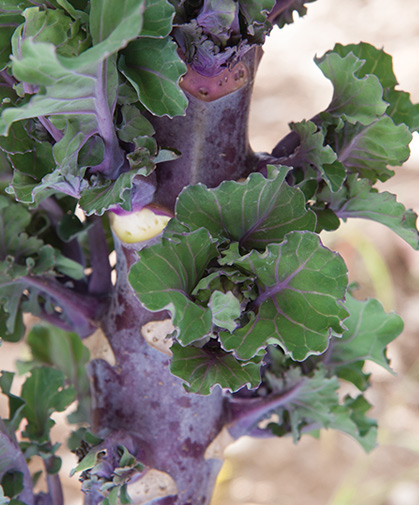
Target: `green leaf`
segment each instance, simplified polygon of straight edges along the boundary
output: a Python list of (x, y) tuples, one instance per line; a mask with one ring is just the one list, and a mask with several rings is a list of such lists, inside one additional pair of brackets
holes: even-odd
[(171, 362), (171, 372), (186, 381), (189, 385), (187, 390), (199, 394), (208, 395), (214, 386), (218, 384), (222, 387), (228, 389), (233, 392), (248, 384), (250, 388), (256, 387), (260, 382), (260, 359), (249, 361), (239, 361), (234, 357), (232, 353), (228, 353), (217, 347), (214, 349), (206, 347), (200, 348), (190, 346), (188, 347), (183, 347), (179, 344), (175, 343), (171, 348), (173, 355)]
[(332, 191), (337, 191), (342, 185), (346, 177), (346, 172), (343, 166), (337, 162), (337, 155), (329, 145), (324, 145), (325, 141), (324, 135), (312, 121), (304, 121), (303, 122), (291, 124), (291, 130), (297, 133), (300, 138), (300, 144), (294, 153), (287, 159), (287, 163), (296, 168), (301, 168), (308, 170), (315, 167)]
[(152, 136), (154, 133), (154, 129), (150, 122), (143, 116), (138, 108), (134, 105), (123, 105), (121, 108), (122, 122), (118, 130), (118, 137), (123, 141), (128, 142), (132, 142), (133, 139), (139, 136)]
[(244, 327), (234, 330), (233, 334), (223, 333), (219, 335), (226, 350), (233, 350), (238, 359), (249, 359), (269, 343), (276, 343), (295, 360), (300, 361), (313, 354), (320, 354), (326, 349), (332, 330), (340, 334), (343, 330), (342, 322), (348, 315), (342, 303), (347, 288), (347, 271), (344, 262), (340, 256), (324, 247), (316, 234), (307, 232), (293, 232), (288, 234), (283, 244), (271, 244), (264, 253), (253, 251), (235, 262), (234, 265), (256, 275), (259, 294), (254, 304), (257, 308), (257, 313)]
[(369, 182), (364, 180), (357, 180), (353, 178), (349, 182), (349, 188), (340, 201), (333, 202), (331, 206), (337, 216), (343, 219), (354, 218), (360, 218), (372, 220), (380, 223), (388, 227), (406, 241), (409, 245), (415, 249), (419, 249), (419, 233), (416, 226), (417, 218), (416, 213), (409, 209), (407, 211), (404, 206), (396, 200), (396, 196), (386, 192), (379, 192), (373, 188)]
[(10, 470), (2, 476), (1, 482), (1, 486), (3, 489), (5, 495), (11, 498), (17, 497), (20, 494), (24, 487), (24, 482), (23, 473), (19, 471), (14, 471)]
[(239, 301), (230, 290), (226, 293), (215, 291), (212, 294), (208, 304), (212, 314), (212, 321), (215, 326), (226, 329), (231, 332), (237, 327), (237, 320), (241, 313), (241, 307)]
[[(149, 171), (143, 164), (139, 163), (141, 167), (123, 173), (114, 181), (107, 180), (100, 184), (87, 188), (82, 191), (79, 203), (82, 208), (88, 217), (93, 214), (102, 215), (107, 210), (115, 205), (119, 205), (126, 210), (130, 211), (131, 201), (131, 190), (134, 186), (136, 178), (140, 176), (148, 175)], [(147, 163), (149, 160), (149, 156), (147, 153), (146, 157)]]
[[(20, 341), (23, 337), (25, 333), (25, 326), (23, 320), (23, 316), (21, 310), (17, 311), (14, 318), (11, 318), (9, 314), (2, 308), (0, 308), (0, 331), (1, 339), (10, 342), (16, 342)], [(0, 298), (1, 300), (1, 293)]]
[(266, 178), (258, 173), (253, 173), (244, 182), (224, 181), (218, 188), (210, 189), (201, 184), (190, 186), (183, 190), (178, 199), (176, 206), (176, 218), (192, 230), (204, 227), (210, 232), (213, 237), (224, 237), (230, 240), (239, 242), (241, 247), (248, 249), (263, 249), (272, 242), (281, 242), (286, 233), (295, 230), (303, 230), (314, 231), (316, 224), (315, 214), (305, 209), (305, 198), (300, 190), (289, 186), (284, 181), (289, 168), (284, 166), (278, 170), (272, 169)]
[(145, 0), (125, 0), (122, 4), (116, 5), (113, 0), (91, 0), (90, 7), (89, 24), (93, 42), (96, 45), (110, 37), (112, 33), (122, 25), (133, 17), (142, 24), (142, 15), (145, 5)]
[(177, 54), (177, 45), (169, 38), (160, 39), (144, 37), (130, 43), (127, 49), (123, 51), (123, 56), (120, 60), (120, 68), (122, 72), (137, 92), (139, 101), (153, 114), (159, 116), (166, 116), (184, 115), (188, 102), (178, 83), (180, 78), (186, 71), (186, 66)]
[(13, 380), (15, 374), (11, 372), (2, 371), (0, 377), (0, 386), (2, 393), (8, 397), (9, 419), (3, 421), (8, 429), (11, 437), (15, 437), (15, 433), (18, 429), (23, 416), (22, 410), (25, 403), (23, 399), (11, 393), (11, 388)]
[(380, 302), (374, 299), (359, 301), (348, 294), (346, 298), (345, 305), (350, 315), (345, 324), (348, 328), (341, 337), (333, 340), (329, 352), (327, 362), (330, 367), (342, 368), (360, 361), (370, 360), (380, 365), (392, 373), (386, 353), (386, 346), (395, 339), (403, 331), (403, 320), (394, 313), (386, 314)]
[(143, 27), (141, 33), (141, 37), (164, 37), (168, 36), (172, 29), (172, 20), (175, 10), (171, 3), (166, 0), (146, 0), (145, 5), (145, 9), (143, 15)]
[(77, 411), (71, 414), (71, 422), (78, 421), (88, 421), (90, 416), (90, 383), (85, 366), (88, 362), (90, 357), (89, 351), (82, 343), (78, 334), (63, 331), (58, 328), (45, 325), (35, 325), (28, 334), (27, 339), (27, 343), (30, 347), (33, 359), (31, 366), (48, 365), (54, 366), (59, 370), (64, 373), (68, 383), (72, 385), (77, 393), (78, 405)]
[(103, 137), (105, 152), (100, 168), (104, 174), (111, 179), (117, 175), (120, 167), (125, 162), (123, 153), (114, 130), (108, 127), (112, 123), (118, 85), (118, 73), (116, 67), (116, 53), (139, 35), (142, 25), (143, 4), (129, 2), (129, 8), (121, 10), (122, 15), (114, 17), (118, 24), (113, 24), (107, 38), (73, 58), (64, 57), (58, 54), (54, 44), (43, 42), (36, 42), (30, 38), (25, 39), (17, 35), (19, 51), (14, 54), (12, 68), (14, 76), (21, 81), (39, 87), (39, 91), (28, 101), (19, 107), (9, 107), (4, 110), (0, 123), (0, 134), (5, 135), (12, 123), (27, 118), (42, 116), (60, 116), (57, 121), (62, 121), (58, 130), (70, 128), (71, 123), (65, 121), (70, 113), (75, 123), (79, 122), (83, 125), (81, 138), (76, 136), (77, 142), (69, 149), (73, 135), (65, 135), (54, 149), (54, 154), (59, 158), (60, 150), (66, 152), (66, 162), (57, 173), (47, 175), (42, 185), (77, 197), (80, 190), (80, 176), (84, 176), (83, 167), (77, 172), (77, 157), (86, 140), (99, 136)]
[[(276, 378), (271, 372), (267, 372), (267, 381), (269, 385), (275, 392), (290, 391), (289, 399), (284, 406), (280, 407), (277, 412), (281, 421), (289, 420), (290, 427), (295, 443), (300, 439), (303, 429), (311, 428), (312, 430), (329, 427), (333, 418), (332, 409), (339, 406), (339, 398), (337, 393), (339, 386), (339, 380), (335, 377), (327, 378), (325, 370), (321, 368), (315, 371), (310, 377), (302, 375), (301, 370), (297, 368), (290, 368)], [(273, 423), (268, 425), (274, 434), (281, 435), (284, 433), (280, 422), (278, 427)], [(286, 412), (287, 417), (283, 416)]]
[(378, 78), (374, 75), (368, 75), (361, 78), (357, 78), (357, 73), (363, 65), (363, 61), (358, 58), (352, 53), (348, 53), (345, 57), (341, 57), (337, 52), (327, 52), (322, 58), (315, 58), (315, 61), (325, 76), (332, 82), (334, 89), (332, 100), (325, 111), (336, 117), (341, 117), (352, 123), (360, 123), (364, 125), (368, 125), (385, 112), (388, 104), (382, 99), (383, 93), (383, 89)]
[(408, 159), (410, 153), (409, 146), (412, 136), (406, 125), (402, 124), (396, 126), (390, 118), (385, 116), (365, 126), (361, 124), (352, 125), (347, 123), (335, 136), (335, 150), (338, 155), (338, 159), (348, 171), (358, 173), (362, 176), (374, 182), (378, 179), (384, 182), (395, 173), (387, 169), (387, 165), (398, 166)]
[(353, 53), (359, 60), (363, 60), (355, 74), (357, 78), (361, 79), (370, 74), (373, 74), (377, 76), (383, 88), (394, 88), (398, 83), (393, 71), (392, 57), (383, 50), (376, 48), (370, 44), (363, 42), (356, 44), (349, 44), (344, 46), (338, 43), (333, 49), (333, 51), (343, 57), (347, 56), (349, 53)]
[(11, 40), (13, 33), (18, 26), (24, 21), (20, 13), (7, 13), (1, 12), (0, 15), (0, 70), (4, 70), (6, 66), (9, 62), (11, 51)]
[(389, 104), (385, 114), (390, 116), (396, 124), (404, 123), (409, 127), (411, 131), (417, 131), (419, 128), (419, 104), (412, 104), (410, 100), (410, 95), (406, 92), (394, 89), (398, 83), (393, 71), (392, 57), (383, 51), (367, 43), (344, 45), (337, 44), (333, 50), (342, 56), (346, 56), (350, 52), (365, 62), (356, 73), (357, 78), (362, 78), (368, 74), (375, 74), (379, 79), (384, 91), (384, 100)]
[(279, 424), (271, 423), (267, 427), (275, 434), (281, 436), (287, 433), (287, 425), (290, 425), (294, 441), (298, 441), (302, 433), (325, 428), (333, 428), (347, 433), (360, 443), (364, 450), (369, 451), (376, 446), (376, 421), (366, 418), (365, 414), (371, 406), (361, 395), (354, 399), (348, 396), (341, 405), (338, 394), (339, 382), (336, 377), (327, 377), (324, 368), (316, 369), (311, 376), (303, 376), (300, 370), (291, 368), (280, 376), (276, 377), (268, 371), (267, 376), (268, 383), (277, 391), (285, 391), (289, 392), (286, 404), (275, 411), (279, 417)]
[(81, 29), (79, 20), (74, 20), (63, 12), (61, 9), (41, 9), (38, 7), (32, 7), (24, 10), (22, 14), (25, 18), (25, 23), (23, 28), (25, 37), (31, 37), (34, 41), (41, 42), (51, 42), (57, 49), (57, 53), (69, 57), (76, 56), (82, 52), (90, 46), (90, 38), (85, 31)]
[(56, 369), (47, 367), (33, 369), (30, 376), (26, 380), (22, 388), (21, 397), (25, 400), (26, 404), (23, 411), (28, 423), (23, 434), (33, 441), (42, 442), (47, 442), (49, 439), (49, 431), (55, 422), (49, 416), (55, 411), (61, 412), (75, 399), (75, 391), (72, 387), (64, 388), (64, 374), (60, 371)]
[(239, 8), (241, 16), (244, 18), (246, 26), (247, 33), (252, 42), (259, 43), (263, 43), (265, 36), (271, 29), (271, 24), (267, 19), (268, 14), (273, 8), (275, 4), (275, 0), (247, 0), (243, 1), (239, 1)]
[(366, 412), (372, 407), (361, 394), (357, 398), (345, 397), (344, 405), (333, 408), (333, 420), (329, 427), (345, 432), (359, 442), (366, 452), (369, 452), (376, 447), (377, 427), (376, 421), (365, 416)]
[(411, 132), (419, 131), (419, 104), (412, 104), (410, 98), (410, 94), (403, 91), (390, 89), (392, 90), (386, 90), (384, 94), (384, 98), (389, 104), (388, 108), (386, 112), (393, 120), (397, 124), (403, 123), (407, 125)]
[(97, 463), (100, 456), (103, 455), (104, 451), (100, 450), (101, 451), (92, 451), (87, 454), (70, 473), (70, 477), (72, 477), (75, 473), (80, 472), (81, 472), (92, 469), (96, 464)]
[(177, 338), (185, 345), (203, 338), (211, 333), (212, 323), (211, 311), (207, 308), (202, 307), (192, 301), (191, 294), (204, 272), (210, 261), (218, 255), (217, 249), (206, 230), (201, 229), (187, 235), (180, 235), (174, 240), (163, 239), (162, 243), (143, 249), (140, 253), (140, 259), (131, 269), (129, 276), (130, 282), (142, 304), (150, 311), (156, 312), (167, 309), (171, 312), (174, 324), (178, 333)]

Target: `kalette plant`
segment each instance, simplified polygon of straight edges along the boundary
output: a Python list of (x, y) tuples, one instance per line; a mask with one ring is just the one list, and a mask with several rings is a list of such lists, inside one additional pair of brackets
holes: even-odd
[[(247, 133), (252, 86), (266, 36), (275, 24), (282, 28), (296, 16), (305, 14), (309, 0), (48, 0), (0, 0), (2, 48), (0, 137), (2, 182), (0, 201), (0, 327), (3, 340), (19, 341), (25, 333), (25, 312), (44, 321), (30, 329), (27, 339), (33, 358), (19, 366), (27, 375), (19, 396), (12, 392), (13, 372), (2, 372), (0, 386), (9, 401), (9, 417), (0, 422), (0, 504), (61, 504), (60, 459), (50, 438), (51, 414), (76, 403), (68, 420), (75, 425), (68, 444), (78, 457), (74, 470), (87, 504), (208, 504), (222, 460), (222, 446), (242, 436), (291, 436), (295, 440), (326, 427), (350, 434), (368, 451), (375, 447), (376, 423), (366, 415), (370, 407), (363, 394), (370, 384), (363, 365), (370, 360), (390, 370), (385, 347), (403, 331), (399, 316), (384, 311), (378, 300), (356, 300), (342, 256), (324, 246), (319, 232), (336, 230), (343, 221), (355, 217), (373, 220), (391, 229), (417, 250), (416, 214), (399, 203), (394, 195), (376, 190), (377, 181), (385, 182), (408, 157), (412, 133), (419, 129), (419, 106), (411, 103), (409, 94), (397, 89), (390, 55), (366, 43), (339, 45), (314, 61), (334, 88), (329, 106), (310, 119), (290, 124), (290, 133), (267, 153), (252, 152)], [(31, 476), (27, 463), (33, 458), (43, 459), (44, 475)], [(352, 383), (359, 393), (342, 398), (338, 391), (342, 382)], [(37, 478), (46, 478), (47, 492), (34, 491)], [(115, 267), (108, 259), (115, 250)]]

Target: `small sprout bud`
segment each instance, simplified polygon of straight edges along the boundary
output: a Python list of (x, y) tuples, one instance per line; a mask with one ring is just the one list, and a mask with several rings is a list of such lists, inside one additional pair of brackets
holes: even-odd
[(125, 214), (117, 214), (113, 212), (110, 213), (110, 222), (112, 230), (118, 237), (122, 241), (126, 243), (134, 243), (148, 240), (160, 234), (164, 229), (172, 216), (157, 207), (147, 206), (138, 211)]

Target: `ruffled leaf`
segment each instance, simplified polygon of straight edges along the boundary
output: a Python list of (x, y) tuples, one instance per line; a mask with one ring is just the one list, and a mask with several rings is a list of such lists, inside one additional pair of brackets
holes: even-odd
[(241, 313), (241, 308), (239, 300), (234, 295), (231, 291), (225, 293), (218, 291), (213, 291), (208, 304), (211, 311), (213, 324), (221, 328), (233, 331), (237, 325), (237, 320)]
[(348, 294), (344, 304), (350, 315), (345, 322), (347, 329), (340, 338), (333, 340), (327, 359), (328, 367), (344, 368), (354, 363), (367, 360), (373, 361), (391, 372), (386, 352), (387, 345), (395, 339), (403, 331), (403, 323), (401, 318), (393, 313), (387, 314), (378, 300), (370, 299), (360, 302)]
[(325, 111), (336, 117), (341, 117), (351, 123), (360, 123), (364, 125), (368, 125), (385, 112), (388, 104), (383, 100), (383, 89), (378, 78), (374, 75), (367, 75), (361, 78), (357, 77), (357, 73), (363, 65), (363, 61), (358, 58), (352, 53), (348, 53), (346, 56), (342, 57), (336, 52), (327, 52), (323, 57), (314, 59), (325, 76), (332, 82), (334, 89), (332, 100)]
[(177, 45), (169, 38), (160, 39), (143, 37), (133, 42), (123, 52), (123, 56), (120, 61), (120, 69), (137, 92), (139, 101), (152, 113), (159, 116), (166, 115), (170, 117), (184, 114), (188, 102), (178, 83), (180, 78), (186, 71), (186, 66), (177, 54)]
[(75, 399), (75, 390), (71, 387), (64, 388), (64, 374), (59, 370), (47, 367), (33, 369), (30, 376), (26, 380), (22, 388), (21, 396), (25, 403), (23, 411), (28, 423), (23, 434), (31, 440), (39, 442), (47, 442), (49, 439), (49, 430), (56, 423), (49, 417), (54, 411), (61, 412)]
[(205, 395), (209, 394), (214, 386), (218, 385), (233, 392), (246, 385), (252, 388), (256, 387), (260, 382), (260, 359), (249, 361), (239, 361), (230, 353), (228, 353), (219, 348), (214, 349), (204, 346), (203, 348), (191, 347), (183, 347), (176, 343), (171, 348), (173, 355), (171, 363), (171, 372), (184, 380), (188, 383), (187, 389), (192, 392)]
[(192, 300), (191, 293), (202, 276), (210, 261), (218, 255), (217, 249), (206, 230), (201, 229), (187, 235), (179, 235), (174, 243), (164, 238), (162, 243), (145, 249), (141, 251), (139, 260), (131, 269), (129, 276), (130, 282), (142, 304), (149, 310), (154, 311), (168, 310), (172, 313), (173, 323), (178, 331), (177, 339), (185, 345), (203, 338), (211, 333), (212, 325), (212, 317), (210, 309), (199, 305)]
[(332, 191), (336, 191), (340, 189), (346, 177), (346, 171), (342, 164), (337, 162), (337, 157), (331, 146), (325, 145), (325, 140), (323, 132), (311, 121), (304, 121), (300, 123), (295, 123), (291, 125), (291, 129), (297, 133), (300, 138), (300, 143), (297, 149), (291, 156), (287, 158), (287, 164), (295, 168), (302, 168), (306, 173), (306, 178), (313, 166), (317, 171), (316, 175), (317, 177), (319, 172)]
[(387, 192), (379, 192), (373, 188), (369, 182), (364, 180), (358, 180), (351, 178), (349, 184), (349, 188), (342, 195), (341, 199), (333, 199), (330, 206), (337, 216), (343, 219), (354, 218), (360, 218), (372, 220), (380, 223), (388, 227), (406, 241), (409, 245), (415, 249), (419, 249), (419, 233), (417, 229), (417, 216), (415, 212), (410, 209), (406, 210), (404, 206), (396, 200), (396, 196)]
[(271, 170), (267, 179), (258, 173), (251, 174), (244, 182), (225, 181), (218, 188), (210, 189), (201, 184), (188, 187), (179, 196), (176, 206), (176, 218), (192, 230), (204, 227), (210, 232), (213, 237), (224, 237), (230, 240), (239, 242), (241, 246), (248, 250), (254, 248), (263, 250), (269, 243), (282, 241), (286, 233), (295, 230), (303, 230), (314, 231), (316, 224), (315, 214), (305, 209), (305, 197), (299, 189), (290, 187), (284, 180), (289, 168), (283, 167), (279, 170)]
[(347, 124), (335, 133), (335, 150), (338, 155), (338, 159), (349, 172), (355, 172), (375, 183), (377, 179), (384, 181), (393, 175), (393, 172), (387, 169), (387, 165), (398, 166), (408, 159), (410, 153), (409, 146), (412, 136), (406, 125), (402, 124), (396, 126), (390, 117), (383, 117), (365, 126), (361, 124)]
[(327, 347), (332, 330), (340, 334), (344, 331), (342, 322), (348, 315), (342, 303), (347, 288), (347, 270), (342, 258), (322, 245), (317, 235), (307, 232), (293, 232), (288, 234), (283, 244), (273, 244), (268, 246), (265, 253), (254, 251), (234, 262), (234, 265), (256, 275), (259, 294), (254, 304), (257, 314), (243, 327), (235, 330), (232, 334), (225, 333), (219, 334), (225, 350), (233, 350), (238, 359), (249, 359), (268, 343), (276, 343), (295, 360), (303, 360), (310, 355), (322, 353)]
[(290, 428), (295, 442), (298, 441), (303, 433), (319, 430), (321, 428), (333, 428), (347, 433), (360, 443), (367, 452), (374, 448), (376, 444), (376, 422), (364, 416), (370, 406), (367, 401), (361, 396), (354, 399), (347, 396), (342, 404), (338, 394), (339, 382), (336, 377), (327, 377), (324, 368), (316, 369), (310, 376), (302, 376), (300, 369), (289, 369), (280, 378), (268, 372), (267, 376), (268, 384), (276, 390), (289, 391), (285, 405), (275, 411), (279, 418), (279, 423), (269, 423), (268, 428), (275, 434), (282, 437)]

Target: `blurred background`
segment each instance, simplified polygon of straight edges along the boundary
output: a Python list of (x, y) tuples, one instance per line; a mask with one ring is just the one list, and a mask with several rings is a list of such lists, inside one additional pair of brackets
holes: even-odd
[[(380, 300), (387, 311), (396, 311), (405, 321), (405, 331), (390, 347), (389, 355), (395, 376), (375, 366), (370, 366), (373, 386), (366, 396), (373, 407), (371, 415), (379, 420), (379, 447), (368, 455), (350, 438), (335, 432), (324, 431), (318, 441), (306, 436), (296, 445), (289, 439), (241, 439), (227, 449), (225, 463), (221, 472), (212, 505), (419, 505), (419, 252), (415, 252), (394, 234), (381, 225), (357, 220), (342, 225), (338, 232), (323, 237), (328, 246), (340, 252), (348, 265), (351, 280), (362, 284), (357, 296), (361, 298), (372, 296)], [(267, 42), (256, 82), (250, 122), (250, 136), (253, 150), (269, 152), (288, 131), (288, 122), (308, 119), (326, 107), (331, 99), (332, 86), (313, 62), (314, 55), (321, 56), (337, 42), (344, 44), (365, 41), (382, 48), (393, 56), (395, 72), (401, 89), (410, 92), (414, 102), (419, 102), (419, 0), (318, 0), (308, 6), (308, 15), (281, 30), (274, 30)], [(409, 160), (382, 189), (398, 194), (398, 200), (419, 212), (419, 139), (416, 135), (412, 144), (412, 154)], [(25, 347), (4, 343), (0, 353), (0, 369), (9, 369), (15, 359), (25, 357)], [(64, 481), (65, 505), (82, 505), (78, 484), (77, 477)], [(63, 425), (64, 415), (54, 415), (57, 425), (52, 431), (56, 441), (65, 442), (69, 428)], [(63, 475), (68, 475), (75, 462), (75, 457), (63, 449)], [(0, 413), (5, 411), (5, 400), (0, 398)]]

